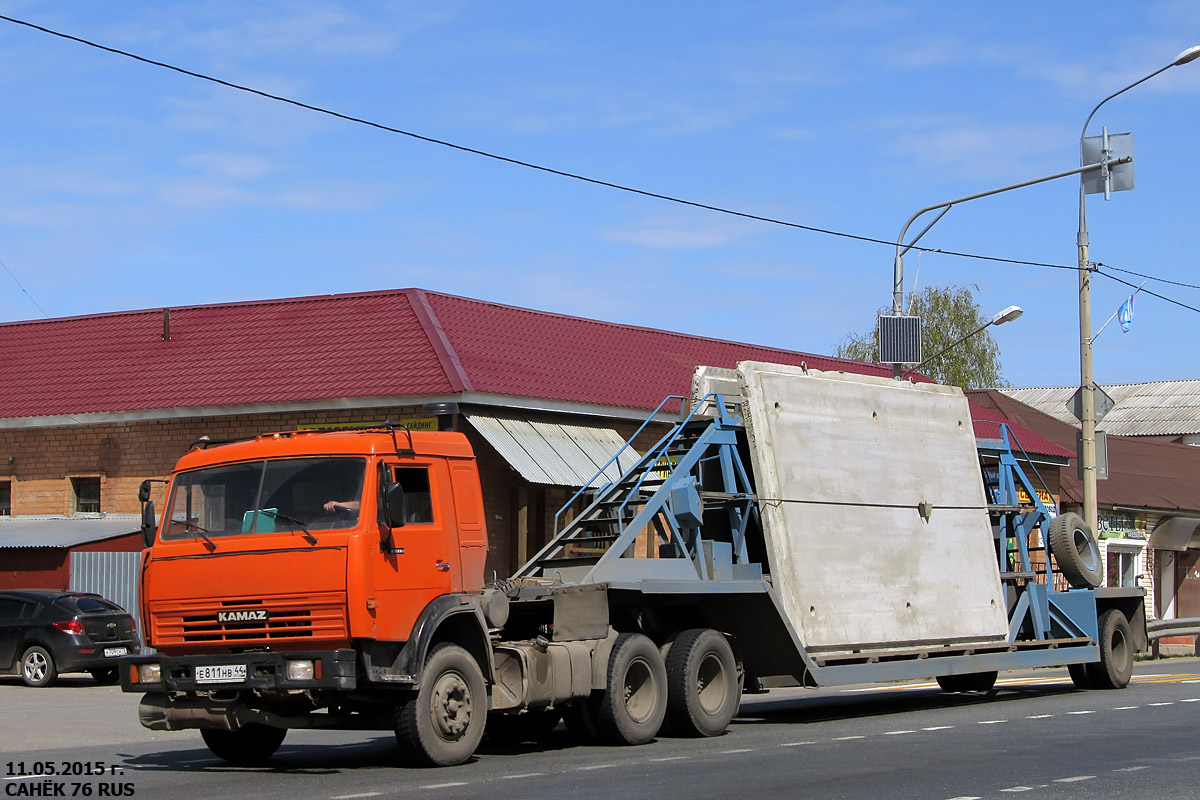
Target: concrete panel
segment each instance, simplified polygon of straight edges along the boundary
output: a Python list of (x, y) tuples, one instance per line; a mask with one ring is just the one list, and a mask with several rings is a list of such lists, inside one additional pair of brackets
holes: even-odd
[[(737, 370), (773, 581), (791, 623), (810, 650), (834, 652), (944, 641), (992, 641), (1007, 637), (1006, 614), (968, 405), (958, 388), (744, 361)], [(919, 511), (924, 502), (932, 509), (927, 519)]]

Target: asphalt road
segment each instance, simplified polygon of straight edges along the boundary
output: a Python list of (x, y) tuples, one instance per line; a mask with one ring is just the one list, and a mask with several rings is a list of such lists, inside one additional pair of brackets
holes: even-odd
[[(997, 691), (988, 696), (948, 695), (927, 683), (821, 690), (778, 690), (745, 699), (741, 713), (726, 736), (701, 740), (662, 738), (639, 748), (575, 746), (562, 731), (549, 746), (513, 746), (486, 740), (475, 761), (456, 768), (423, 770), (395, 767), (396, 748), (391, 734), (293, 731), (268, 768), (232, 768), (212, 757), (195, 732), (154, 733), (139, 727), (136, 712), (137, 696), (93, 684), (88, 678), (67, 676), (57, 688), (34, 690), (0, 677), (0, 779), (5, 797), (40, 796), (36, 787), (70, 796), (129, 796), (153, 798), (312, 798), (342, 800), (377, 797), (488, 798), (527, 795), (576, 799), (620, 797), (695, 798), (963, 798), (1142, 798), (1152, 800), (1198, 796), (1200, 749), (1195, 745), (1200, 713), (1200, 659), (1173, 659), (1138, 664), (1132, 686), (1122, 691), (1075, 691), (1062, 669), (1002, 677)], [(52, 769), (53, 778), (27, 776)]]

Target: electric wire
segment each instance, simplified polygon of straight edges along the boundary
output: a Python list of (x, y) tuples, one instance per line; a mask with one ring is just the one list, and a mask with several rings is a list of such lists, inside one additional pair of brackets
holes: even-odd
[[(1172, 304), (1195, 312), (1200, 313), (1200, 308), (1170, 298), (1142, 287), (1139, 292), (1142, 294), (1147, 294)], [(1114, 281), (1136, 290), (1140, 288), (1137, 285), (1101, 271), (1097, 269), (1092, 269), (1093, 273)]]
[(1200, 289), (1200, 285), (1191, 284), (1148, 275), (1131, 270), (1121, 268), (1099, 262), (1091, 262), (1096, 267), (1102, 267), (1149, 280), (1182, 287), (1196, 289)]
[(28, 291), (23, 285), (12, 271), (3, 260), (0, 260), (0, 265), (19, 288), (37, 308), (41, 312), (43, 316), (49, 320), (50, 316), (45, 310)]

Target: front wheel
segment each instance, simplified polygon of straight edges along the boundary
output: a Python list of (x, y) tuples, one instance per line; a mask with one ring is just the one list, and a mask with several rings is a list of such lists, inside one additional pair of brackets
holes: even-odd
[(400, 705), (397, 714), (395, 734), (399, 743), (413, 761), (423, 766), (450, 766), (463, 763), (473, 755), (483, 735), (488, 705), (485, 681), (478, 663), (464, 648), (451, 643), (442, 643), (433, 648), (426, 659), (420, 687), (414, 695)]
[(613, 744), (645, 744), (657, 735), (665, 717), (667, 702), (667, 679), (665, 667), (660, 651), (651, 639), (641, 633), (623, 633), (616, 640), (609, 658), (606, 689), (600, 697), (597, 712), (597, 723), (602, 739)]
[(118, 667), (114, 666), (106, 667), (94, 668), (89, 671), (94, 680), (99, 684), (108, 685), (119, 683), (119, 672)]
[(206, 745), (214, 755), (232, 764), (243, 766), (252, 766), (264, 764), (278, 749), (286, 736), (287, 730), (283, 728), (277, 728), (255, 723), (245, 725), (235, 731), (215, 729), (201, 729), (201, 735)]
[(58, 673), (53, 657), (47, 649), (36, 645), (28, 648), (23, 655), (21, 661), (21, 676), (24, 683), (29, 686), (38, 688), (50, 686), (55, 682)]

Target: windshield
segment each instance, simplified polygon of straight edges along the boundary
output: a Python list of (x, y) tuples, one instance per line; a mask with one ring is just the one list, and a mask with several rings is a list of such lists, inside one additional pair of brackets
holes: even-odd
[(365, 459), (325, 457), (252, 462), (210, 468), (179, 474), (174, 481), (167, 510), (168, 523), (163, 533), (163, 539), (199, 538), (276, 532), (351, 528), (357, 523), (365, 471)]

